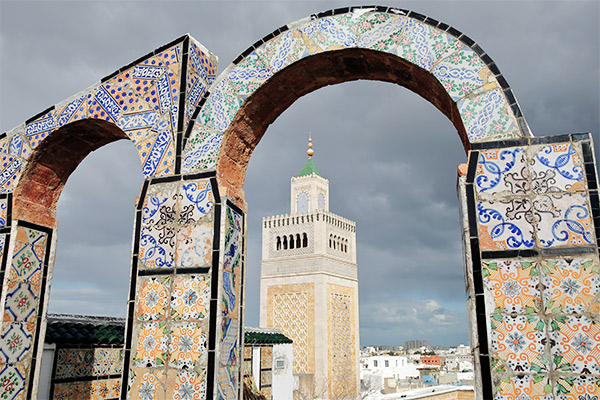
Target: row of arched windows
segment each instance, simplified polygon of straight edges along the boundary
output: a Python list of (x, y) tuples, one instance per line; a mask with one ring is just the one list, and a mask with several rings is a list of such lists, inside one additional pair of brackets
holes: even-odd
[(330, 234), (329, 241), (329, 248), (340, 251), (344, 253), (348, 253), (348, 239), (343, 238), (339, 237), (336, 235)]
[(299, 248), (304, 248), (308, 247), (308, 237), (306, 233), (302, 233), (302, 235), (298, 234), (294, 235), (293, 234), (284, 236), (277, 236), (276, 241), (276, 250), (283, 250)]

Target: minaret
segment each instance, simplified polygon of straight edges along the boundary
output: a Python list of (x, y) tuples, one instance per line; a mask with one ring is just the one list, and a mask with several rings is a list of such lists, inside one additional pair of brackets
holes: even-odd
[(314, 153), (312, 141), (309, 135), (307, 160), (299, 175), (291, 178), (291, 195), (290, 214), (263, 218), (260, 323), (262, 327), (277, 328), (293, 340), (294, 354), (294, 374), (312, 374), (314, 378), (315, 397), (334, 399), (360, 397), (359, 362), (358, 286), (356, 256), (356, 227), (354, 222), (329, 212), (329, 181), (322, 177), (312, 159)]

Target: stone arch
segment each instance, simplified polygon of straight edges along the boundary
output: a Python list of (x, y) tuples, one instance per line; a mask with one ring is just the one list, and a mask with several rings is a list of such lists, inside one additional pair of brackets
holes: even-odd
[(70, 123), (58, 129), (53, 136), (41, 143), (29, 161), (21, 176), (19, 184), (14, 191), (14, 197), (12, 218), (29, 222), (52, 228), (56, 228), (56, 205), (69, 176), (89, 153), (109, 143), (123, 139), (128, 139), (127, 135), (115, 125), (101, 119), (88, 119)]
[(455, 126), (466, 151), (470, 149), (472, 143), (530, 136), (530, 132), (511, 89), (489, 55), (470, 38), (446, 24), (411, 11), (386, 7), (354, 7), (325, 11), (282, 27), (258, 41), (244, 52), (222, 73), (202, 100), (197, 110), (198, 118), (189, 126), (184, 139), (183, 172), (216, 167), (220, 181), (241, 199), (246, 166), (250, 156), (269, 124), (298, 98), (323, 86), (359, 79), (379, 80), (399, 84), (422, 96), (448, 117)]
[[(471, 39), (444, 23), (411, 11), (386, 7), (351, 7), (322, 12), (277, 29), (249, 47), (215, 80), (216, 58), (191, 37), (183, 36), (102, 79), (99, 83), (36, 116), (14, 130), (0, 136), (0, 240), (5, 278), (1, 303), (10, 308), (6, 289), (30, 286), (29, 280), (13, 280), (9, 269), (24, 245), (32, 247), (44, 272), (39, 297), (23, 313), (2, 321), (2, 334), (15, 333), (26, 345), (15, 355), (0, 354), (0, 380), (11, 379), (9, 396), (32, 398), (38, 369), (39, 346), (44, 324), (42, 299), (55, 241), (53, 208), (68, 175), (88, 152), (115, 139), (128, 138), (136, 145), (146, 179), (137, 205), (123, 377), (129, 392), (122, 392), (121, 398), (127, 398), (133, 391), (151, 386), (159, 397), (172, 396), (175, 385), (164, 385), (165, 377), (197, 389), (196, 397), (240, 398), (240, 344), (243, 340), (244, 256), (245, 205), (243, 187), (248, 160), (269, 124), (298, 98), (327, 85), (359, 79), (381, 80), (402, 85), (427, 99), (453, 123), (469, 157), (469, 167), (459, 169), (459, 197), (461, 201), (470, 300), (478, 377), (484, 398), (492, 398), (493, 385), (506, 377), (491, 369), (490, 359), (495, 355), (488, 341), (491, 320), (484, 303), (482, 271), (496, 271), (495, 259), (507, 259), (530, 266), (550, 259), (572, 260), (575, 253), (583, 264), (598, 265), (598, 246), (592, 242), (594, 224), (600, 217), (594, 156), (589, 135), (575, 134), (548, 139), (533, 139), (510, 87), (488, 54)], [(556, 191), (581, 211), (567, 239), (549, 238), (551, 229), (534, 221), (529, 239), (507, 251), (496, 246), (510, 244), (510, 238), (491, 239), (499, 206), (507, 194), (494, 187), (515, 165), (535, 171), (535, 156), (549, 144), (560, 143), (545, 153), (567, 161), (568, 168), (579, 171), (575, 184), (561, 181)], [(170, 314), (160, 309), (149, 310), (141, 292), (155, 283), (161, 285), (161, 304), (174, 307)], [(532, 190), (531, 175), (521, 177), (528, 192), (514, 194), (508, 200), (530, 205), (541, 194)], [(201, 344), (194, 355), (173, 350), (184, 334)], [(190, 309), (181, 306), (183, 287), (191, 287), (200, 300)], [(550, 378), (528, 376), (520, 384), (545, 385)], [(90, 129), (100, 135), (96, 140), (78, 135), (78, 128)], [(290, 225), (288, 214), (271, 221), (278, 226)], [(160, 347), (147, 352), (142, 343), (153, 343)], [(330, 246), (340, 246), (339, 238), (330, 236)], [(593, 376), (583, 383), (589, 388), (598, 380)], [(63, 153), (68, 160), (63, 166), (57, 159)], [(555, 375), (551, 384), (559, 384), (562, 375)], [(287, 250), (287, 235), (282, 234), (283, 248)], [(81, 144), (77, 151), (70, 151), (73, 142)], [(600, 241), (600, 228), (595, 228), (595, 239)], [(497, 157), (506, 162), (498, 169)], [(522, 380), (517, 374), (505, 378)], [(513, 155), (516, 162), (501, 157)], [(3, 383), (0, 394), (8, 394)]]

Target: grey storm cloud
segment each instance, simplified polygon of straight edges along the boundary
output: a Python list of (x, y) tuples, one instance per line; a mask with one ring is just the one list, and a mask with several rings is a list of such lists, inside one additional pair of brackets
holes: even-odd
[[(269, 128), (250, 159), (245, 186), (248, 204), (247, 325), (258, 325), (261, 218), (289, 212), (289, 178), (298, 174), (305, 161), (308, 132), (312, 133), (316, 153), (313, 159), (323, 176), (330, 180), (332, 211), (357, 222), (361, 336), (362, 344), (400, 344), (409, 339), (424, 339), (433, 344), (450, 345), (468, 342), (463, 266), (456, 192), (456, 165), (467, 160), (453, 125), (427, 101), (400, 86), (380, 82), (358, 81), (323, 88), (297, 100)], [(0, 1), (0, 132), (7, 131), (51, 105), (70, 97), (113, 71), (188, 32), (219, 57), (220, 72), (253, 42), (281, 26), (319, 11), (346, 6), (347, 2), (315, 1), (183, 1), (85, 1), (5, 1)], [(430, 1), (408, 2), (393, 1), (385, 5), (410, 9), (447, 23), (474, 39), (494, 60), (510, 84), (535, 136), (590, 131), (599, 150), (600, 34), (600, 4), (596, 1)], [(126, 140), (109, 145), (91, 154), (71, 176), (59, 201), (59, 239), (49, 311), (124, 316), (128, 283), (134, 207), (143, 179), (135, 150)]]

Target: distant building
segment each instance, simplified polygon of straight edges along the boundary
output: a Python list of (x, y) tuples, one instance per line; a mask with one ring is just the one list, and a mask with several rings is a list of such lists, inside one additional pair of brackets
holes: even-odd
[(409, 340), (405, 342), (404, 349), (406, 351), (408, 351), (421, 348), (423, 347), (430, 348), (430, 347), (427, 341), (423, 340)]
[(321, 176), (312, 159), (312, 143), (309, 139), (308, 159), (298, 176), (291, 178), (291, 214), (263, 218), (261, 278), (261, 306), (260, 323), (262, 327), (277, 328), (293, 340), (294, 362), (294, 373), (305, 382), (308, 375), (312, 375), (314, 384), (314, 396), (320, 398), (353, 398), (359, 395), (359, 339), (358, 286), (356, 255), (356, 227), (354, 222), (329, 212), (329, 181)]

